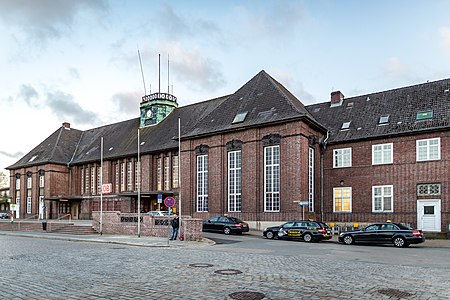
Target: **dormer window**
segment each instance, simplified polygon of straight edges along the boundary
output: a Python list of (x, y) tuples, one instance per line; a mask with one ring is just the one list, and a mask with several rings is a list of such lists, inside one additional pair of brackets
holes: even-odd
[(389, 121), (389, 115), (383, 115), (381, 116), (380, 116), (379, 120), (379, 124), (387, 124)]
[(240, 123), (244, 121), (248, 113), (247, 111), (245, 112), (244, 112), (236, 114), (235, 118), (233, 119), (232, 124)]
[(425, 111), (417, 112), (416, 119), (416, 120), (420, 120), (431, 119), (433, 118), (433, 112), (432, 110), (429, 110)]
[(344, 122), (341, 127), (341, 130), (344, 130), (349, 129), (351, 122), (351, 121), (347, 122)]

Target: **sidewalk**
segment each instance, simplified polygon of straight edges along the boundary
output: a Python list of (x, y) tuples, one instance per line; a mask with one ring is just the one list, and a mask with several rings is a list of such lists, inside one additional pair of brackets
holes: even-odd
[(87, 242), (104, 243), (128, 245), (144, 247), (202, 247), (215, 244), (214, 242), (204, 237), (201, 241), (179, 241), (181, 240), (170, 241), (165, 237), (151, 237), (145, 236), (137, 237), (139, 236), (104, 234), (84, 235), (62, 234), (42, 232), (9, 231), (0, 231), (0, 235), (16, 236), (20, 237), (37, 238), (60, 240), (79, 242)]

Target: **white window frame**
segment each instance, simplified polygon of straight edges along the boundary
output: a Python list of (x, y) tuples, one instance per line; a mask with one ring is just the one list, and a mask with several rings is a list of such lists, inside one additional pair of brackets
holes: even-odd
[[(433, 138), (427, 139), (416, 140), (416, 161), (426, 161), (441, 160), (440, 137), (437, 138)], [(436, 154), (435, 158), (431, 156), (435, 153), (437, 153)], [(423, 154), (425, 154), (425, 157), (423, 157)], [(433, 144), (436, 142), (437, 142), (437, 144)], [(432, 145), (429, 144), (433, 143)]]
[(313, 147), (309, 147), (308, 154), (308, 158), (309, 162), (308, 163), (308, 207), (310, 212), (314, 212), (314, 207), (315, 191), (314, 186), (315, 182), (314, 178), (315, 174), (314, 170), (315, 156), (315, 150)]
[(27, 208), (26, 206), (27, 210), (27, 214), (31, 214), (32, 212), (32, 197), (27, 197), (27, 204), (26, 202)]
[[(372, 145), (372, 165), (392, 164), (393, 162), (393, 143), (386, 143), (384, 144), (378, 144)], [(380, 158), (380, 160), (376, 162), (376, 154), (379, 154)]]
[(240, 212), (242, 209), (242, 153), (240, 149), (236, 151), (229, 151), (228, 154), (228, 212)]
[[(376, 213), (383, 212), (393, 212), (394, 210), (394, 196), (393, 185), (382, 185), (380, 186), (372, 186), (372, 212)], [(386, 198), (390, 198), (390, 209), (385, 209)], [(380, 209), (376, 209), (376, 205), (375, 203), (378, 198), (381, 202), (381, 207)], [(381, 193), (377, 196), (375, 192), (378, 188), (379, 189)], [(386, 192), (389, 188), (390, 193)]]
[(20, 178), (16, 178), (15, 184), (16, 188), (16, 190), (20, 190)]
[[(333, 188), (333, 212), (338, 213), (351, 213), (352, 211), (352, 187), (339, 187), (337, 188)], [(342, 197), (340, 197), (342, 201), (340, 210), (336, 210), (336, 199), (337, 201), (336, 192), (337, 190), (341, 190), (341, 195), (343, 195), (345, 190), (350, 192), (349, 207), (350, 207), (349, 210), (344, 210), (344, 203), (343, 199), (347, 197), (340, 196)]]
[(170, 190), (170, 163), (171, 157), (169, 156), (165, 156), (164, 159), (164, 190)]
[(173, 157), (172, 155), (172, 188), (179, 188), (179, 157), (178, 155), (174, 155)]
[(352, 167), (352, 148), (341, 148), (339, 149), (334, 149), (333, 152), (333, 168), (339, 168)]
[(101, 166), (97, 166), (97, 194), (99, 194), (100, 195), (102, 191), (101, 172)]
[(279, 144), (274, 146), (270, 146), (264, 147), (264, 212), (280, 212), (280, 148)]
[(132, 191), (133, 189), (133, 178), (132, 174), (133, 168), (133, 163), (130, 159), (128, 162), (127, 160), (127, 191)]
[(206, 154), (204, 155), (199, 155), (196, 157), (197, 163), (196, 162), (197, 177), (196, 175), (197, 181), (197, 197), (196, 206), (197, 212), (208, 212), (208, 155)]

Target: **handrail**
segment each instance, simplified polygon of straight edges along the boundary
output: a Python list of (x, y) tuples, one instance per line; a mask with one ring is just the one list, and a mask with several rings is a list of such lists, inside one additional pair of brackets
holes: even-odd
[(71, 214), (68, 214), (64, 215), (60, 217), (58, 217), (58, 218), (51, 221), (52, 223), (56, 221), (58, 221), (64, 218), (68, 217), (68, 221), (71, 222)]
[(39, 214), (35, 214), (31, 216), (24, 219), (20, 219), (17, 221), (24, 221), (36, 218), (39, 218)]

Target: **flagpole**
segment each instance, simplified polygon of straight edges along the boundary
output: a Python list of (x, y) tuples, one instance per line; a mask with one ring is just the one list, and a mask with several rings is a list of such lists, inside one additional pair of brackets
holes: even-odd
[(135, 179), (138, 180), (138, 202), (137, 206), (138, 214), (138, 223), (137, 228), (138, 233), (137, 234), (139, 238), (140, 236), (140, 211), (141, 193), (140, 194), (141, 186), (141, 175), (140, 156), (140, 131), (138, 126), (137, 136), (138, 146), (137, 153), (138, 157), (137, 162), (137, 168), (138, 178)]
[[(178, 118), (178, 178), (179, 198), (179, 223), (180, 229), (182, 225), (182, 217), (181, 198), (181, 163), (180, 165), (181, 157), (181, 120), (182, 119)], [(181, 234), (181, 229), (180, 230), (180, 236)], [(183, 232), (183, 236), (184, 238), (184, 234)]]
[[(103, 219), (102, 221), (103, 209), (103, 190), (101, 187), (100, 192), (100, 235), (102, 235)], [(101, 137), (101, 162), (100, 179), (100, 183), (102, 186), (103, 182), (103, 137)]]

